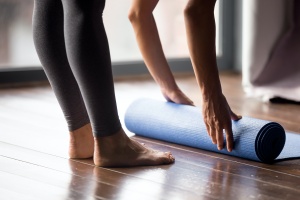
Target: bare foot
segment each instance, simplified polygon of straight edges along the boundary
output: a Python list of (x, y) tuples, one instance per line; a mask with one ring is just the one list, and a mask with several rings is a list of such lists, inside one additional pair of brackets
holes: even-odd
[(92, 132), (91, 124), (90, 123), (74, 131), (70, 132), (70, 136), (69, 153), (69, 157), (72, 158), (82, 159), (89, 158), (93, 157), (94, 147), (94, 138)]
[(167, 101), (173, 102), (179, 104), (191, 105), (194, 106), (194, 104), (192, 100), (190, 99), (177, 87), (176, 89), (170, 90), (169, 91), (164, 89), (161, 90), (163, 95)]
[(145, 147), (141, 144), (131, 139), (124, 133), (123, 128), (112, 136), (101, 137), (95, 138), (95, 142), (94, 161), (95, 165), (103, 167), (125, 167), (136, 166), (155, 165), (170, 164), (176, 161), (170, 152), (162, 152), (150, 149)]

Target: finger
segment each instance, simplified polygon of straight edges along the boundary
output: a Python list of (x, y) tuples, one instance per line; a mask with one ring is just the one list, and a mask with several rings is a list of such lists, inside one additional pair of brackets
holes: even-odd
[(182, 104), (188, 105), (195, 106), (193, 101), (184, 94), (182, 92), (183, 96), (183, 99), (180, 101), (182, 101), (181, 105)]
[(232, 120), (236, 121), (241, 119), (243, 117), (240, 115), (235, 114), (230, 108), (230, 116)]
[(210, 126), (206, 123), (205, 122), (206, 129), (209, 136), (211, 137), (210, 128)]
[(190, 104), (191, 106), (195, 106), (194, 102), (190, 100)]
[(217, 140), (217, 144), (218, 150), (222, 150), (224, 146), (224, 142), (223, 129), (217, 128), (216, 130), (217, 134), (216, 136)]
[(194, 101), (189, 100), (191, 99), (186, 99), (185, 102), (181, 103), (185, 105), (195, 106), (193, 102)]
[(233, 149), (234, 143), (233, 139), (233, 135), (231, 126), (229, 127), (228, 127), (225, 129), (226, 133), (226, 138), (227, 148), (228, 152), (231, 152)]
[(184, 98), (185, 98), (189, 105), (195, 106), (193, 101), (186, 95), (181, 91), (182, 94)]
[(177, 104), (190, 105), (190, 101), (186, 98), (179, 97), (175, 97), (175, 99), (173, 99), (173, 102), (177, 103)]
[(216, 130), (211, 127), (210, 130), (210, 136), (213, 144), (217, 144), (216, 134)]
[(194, 106), (196, 105), (194, 103), (190, 98), (186, 97), (189, 103), (189, 105)]

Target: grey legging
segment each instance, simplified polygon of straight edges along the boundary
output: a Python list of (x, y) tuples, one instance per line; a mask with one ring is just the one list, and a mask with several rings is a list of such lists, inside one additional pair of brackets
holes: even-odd
[(33, 29), (34, 41), (37, 52), (43, 67), (49, 80), (65, 116), (70, 131), (75, 130), (85, 125), (91, 121), (94, 136), (100, 137), (110, 135), (118, 131), (121, 127), (117, 111), (112, 74), (109, 48), (106, 34), (102, 19), (102, 15), (105, 4), (105, 0), (35, 0), (35, 4), (33, 20)]

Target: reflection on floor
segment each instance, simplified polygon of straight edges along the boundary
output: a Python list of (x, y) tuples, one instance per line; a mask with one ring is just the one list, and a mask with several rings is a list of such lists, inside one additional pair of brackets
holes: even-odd
[[(145, 143), (150, 147), (166, 151), (172, 151), (176, 158), (176, 163), (172, 165), (151, 167), (121, 168), (104, 168), (94, 167), (92, 160), (68, 160), (67, 155), (67, 146), (68, 136), (65, 122), (59, 107), (50, 87), (46, 85), (27, 88), (0, 89), (0, 189), (1, 199), (142, 199), (260, 199), (297, 199), (300, 194), (300, 160), (288, 161), (270, 165), (260, 163), (167, 143), (134, 136), (138, 141)], [(241, 87), (241, 78), (239, 74), (223, 73), (221, 77), (224, 92), (233, 110), (240, 114), (279, 122), (288, 131), (300, 133), (300, 106), (295, 104), (276, 104), (262, 103), (254, 99), (246, 98)], [(129, 77), (115, 79), (115, 86), (121, 122), (128, 104), (137, 98), (144, 97), (162, 99), (159, 89), (149, 77)], [(195, 79), (192, 75), (177, 75), (179, 85), (186, 94), (192, 98), (196, 105), (200, 105), (200, 94)]]

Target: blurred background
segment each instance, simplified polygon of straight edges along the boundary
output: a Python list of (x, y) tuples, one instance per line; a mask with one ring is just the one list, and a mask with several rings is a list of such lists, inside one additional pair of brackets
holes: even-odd
[[(32, 16), (34, 4), (34, 0), (0, 0), (0, 83), (7, 83), (33, 81), (37, 81), (45, 79), (41, 66), (34, 47), (32, 36)], [(114, 73), (117, 75), (126, 75), (142, 73), (148, 73), (143, 63), (142, 58), (137, 45), (132, 27), (127, 17), (130, 5), (130, 0), (110, 0), (106, 2), (106, 7), (104, 13), (104, 21), (109, 41), (112, 61), (114, 66)], [(191, 71), (191, 67), (187, 45), (185, 33), (185, 28), (183, 15), (183, 11), (186, 1), (184, 0), (164, 0), (159, 3), (154, 13), (165, 53), (168, 59), (179, 60), (179, 62), (173, 62), (181, 71)], [(217, 53), (220, 54), (219, 42), (220, 34), (219, 28), (220, 8), (219, 3), (217, 3), (215, 11), (216, 18), (217, 38)]]
[[(33, 44), (32, 33), (32, 17), (34, 0), (0, 0), (0, 67), (5, 68), (28, 67), (28, 66), (37, 67), (41, 67), (40, 63)], [(136, 44), (133, 30), (127, 16), (130, 5), (130, 0), (107, 0), (106, 7), (104, 14), (104, 21), (110, 45), (112, 61), (117, 62), (143, 60)], [(183, 9), (186, 3), (186, 0), (165, 0), (160, 2), (155, 10), (155, 15), (158, 27), (163, 44), (164, 50), (168, 58), (184, 58), (189, 56), (186, 40), (183, 13)], [(217, 29), (219, 24), (219, 3), (216, 7)]]
[[(216, 47), (219, 70), (230, 70), (242, 73), (244, 90), (247, 94), (266, 100), (278, 96), (294, 100), (300, 101), (300, 71), (298, 55), (300, 48), (298, 33), (300, 19), (296, 11), (300, 12), (298, 0), (218, 0), (215, 10), (216, 28)], [(45, 81), (45, 76), (35, 50), (32, 37), (32, 15), (34, 0), (0, 0), (0, 84)], [(114, 76), (143, 74), (147, 72), (135, 40), (133, 30), (127, 16), (131, 0), (107, 0), (104, 15), (104, 22), (109, 40)], [(183, 12), (187, 0), (161, 0), (155, 10), (154, 14), (158, 27), (164, 50), (173, 72), (192, 72), (186, 40)]]

